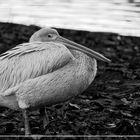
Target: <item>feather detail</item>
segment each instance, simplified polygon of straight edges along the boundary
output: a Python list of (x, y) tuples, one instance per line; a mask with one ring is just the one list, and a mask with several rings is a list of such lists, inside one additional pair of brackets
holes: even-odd
[(76, 50), (74, 54), (75, 59), (74, 61), (72, 60), (64, 66), (52, 72), (42, 76), (33, 78), (34, 79), (29, 79), (19, 84), (14, 87), (10, 88), (4, 92), (1, 96), (6, 98), (13, 96), (15, 96), (17, 100), (18, 105), (17, 109), (20, 108), (22, 109), (33, 108), (46, 105), (49, 106), (56, 103), (62, 102), (68, 100), (73, 97), (84, 91), (91, 83), (95, 77), (96, 73), (96, 60), (88, 57), (88, 56), (81, 53), (77, 51)]
[(33, 43), (26, 43), (19, 45), (3, 54), (0, 57), (0, 91), (1, 93), (5, 91), (6, 89), (11, 88), (27, 80), (28, 79), (33, 79), (33, 78), (41, 76), (56, 70), (61, 67), (62, 67), (67, 64), (70, 60), (74, 58), (68, 49), (63, 45), (58, 43), (48, 42), (35, 42)]

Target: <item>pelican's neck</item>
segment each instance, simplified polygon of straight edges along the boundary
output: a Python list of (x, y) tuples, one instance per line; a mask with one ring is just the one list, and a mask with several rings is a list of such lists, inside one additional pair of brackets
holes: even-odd
[(78, 63), (77, 68), (77, 73), (82, 74), (82, 76), (86, 78), (88, 80), (89, 84), (93, 81), (96, 75), (97, 69), (97, 61), (93, 58), (92, 58), (81, 52), (73, 50), (71, 50), (71, 52), (76, 59), (77, 63)]

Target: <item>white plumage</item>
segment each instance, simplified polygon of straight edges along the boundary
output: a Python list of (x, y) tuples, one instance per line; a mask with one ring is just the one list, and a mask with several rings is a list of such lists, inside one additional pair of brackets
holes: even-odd
[[(86, 49), (82, 52), (79, 52), (84, 48), (79, 49), (75, 48), (71, 49), (73, 45), (79, 45), (77, 44), (70, 44), (75, 42), (69, 42), (63, 38), (59, 36), (56, 30), (50, 29), (42, 29), (36, 33), (30, 38), (30, 43), (26, 43), (19, 45), (12, 49), (6, 52), (0, 56), (0, 105), (13, 109), (17, 110), (21, 110), (32, 109), (47, 105), (48, 106), (61, 102), (63, 102), (83, 92), (91, 83), (93, 81), (96, 74), (97, 68), (96, 60), (90, 57), (83, 52), (87, 52), (91, 56), (94, 51), (90, 52)], [(106, 61), (110, 60), (99, 54), (95, 52), (95, 58), (100, 59)]]

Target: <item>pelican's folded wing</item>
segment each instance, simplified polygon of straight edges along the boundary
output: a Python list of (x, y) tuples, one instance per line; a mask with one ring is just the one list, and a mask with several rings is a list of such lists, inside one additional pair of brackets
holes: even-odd
[(48, 42), (49, 43), (43, 42), (35, 42), (33, 43), (25, 43), (17, 46), (1, 55), (0, 56), (0, 93), (2, 93), (8, 89), (13, 87), (29, 79), (32, 79), (46, 74), (56, 70), (65, 65), (72, 59), (73, 59), (73, 56), (67, 48), (63, 45), (58, 43)]

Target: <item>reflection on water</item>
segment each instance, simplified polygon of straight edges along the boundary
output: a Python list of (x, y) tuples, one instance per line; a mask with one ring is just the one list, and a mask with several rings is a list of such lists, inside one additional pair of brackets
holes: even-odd
[(75, 29), (82, 30), (96, 31), (111, 32), (116, 32), (122, 34), (138, 36), (140, 36), (140, 0), (29, 0), (31, 1), (25, 0), (1, 0), (0, 3), (0, 21), (4, 21), (20, 23), (29, 25), (30, 24), (34, 24), (42, 26), (46, 26), (55, 27)]

